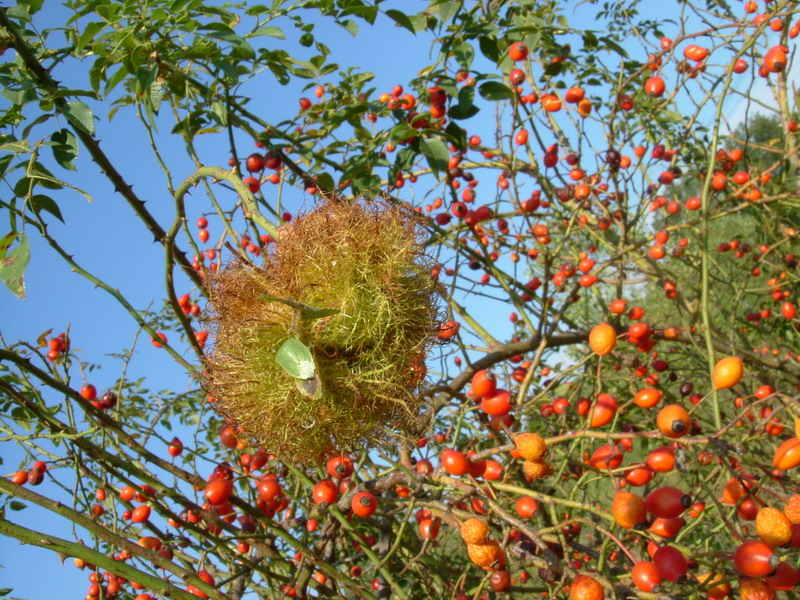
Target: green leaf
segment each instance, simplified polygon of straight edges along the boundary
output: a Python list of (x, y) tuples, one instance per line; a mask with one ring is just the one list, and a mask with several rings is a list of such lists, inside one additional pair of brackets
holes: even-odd
[(48, 196), (40, 194), (36, 194), (27, 199), (28, 202), (38, 214), (42, 210), (48, 212), (64, 223), (64, 219), (59, 207), (53, 199)]
[(471, 68), (474, 58), (474, 49), (470, 43), (463, 43), (454, 49), (454, 54), (457, 61), (463, 69), (468, 70)]
[(303, 380), (314, 379), (316, 371), (314, 360), (309, 348), (296, 337), (291, 337), (283, 343), (277, 352), (275, 357), (280, 366), (293, 378)]
[(359, 29), (358, 24), (354, 21), (350, 19), (343, 20), (339, 24), (345, 29), (355, 38)]
[(0, 238), (0, 260), (2, 260), (6, 255), (9, 249), (13, 243), (21, 234), (18, 232), (13, 232), (13, 231)]
[(455, 15), (459, 8), (460, 3), (452, 1), (443, 1), (438, 3), (438, 9), (440, 17), (443, 23), (448, 21)]
[(400, 150), (397, 154), (395, 165), (397, 170), (407, 171), (411, 169), (416, 161), (418, 153), (414, 148), (407, 147)]
[(446, 127), (445, 132), (452, 143), (459, 151), (467, 151), (467, 136), (466, 131), (454, 122), (450, 122)]
[(94, 136), (95, 132), (95, 126), (93, 114), (90, 108), (82, 102), (78, 101), (71, 101), (64, 106), (64, 112), (67, 119), (77, 127), (90, 135)]
[(0, 93), (13, 104), (18, 106), (22, 106), (37, 99), (36, 91), (29, 82), (25, 82), (17, 89), (11, 89), (5, 86)]
[(227, 126), (227, 121), (228, 117), (227, 108), (222, 101), (218, 100), (213, 103), (211, 107), (210, 113), (221, 126)]
[(425, 139), (421, 141), (420, 148), (421, 152), (426, 158), (430, 167), (435, 174), (443, 173), (447, 171), (450, 156), (446, 146), (441, 140), (434, 138), (432, 139)]
[(251, 46), (241, 37), (234, 32), (230, 27), (222, 23), (212, 22), (200, 26), (199, 30), (209, 32), (208, 36), (228, 42), (231, 46), (232, 50), (236, 51), (238, 54), (250, 57), (254, 56), (255, 52)]
[(263, 26), (252, 32), (248, 37), (252, 37), (265, 36), (285, 40), (285, 35), (281, 29), (275, 26)]
[(27, 140), (22, 140), (20, 141), (8, 142), (0, 145), (0, 152), (12, 152), (16, 154), (25, 153), (29, 152), (30, 148), (29, 144)]
[(89, 42), (94, 36), (104, 28), (106, 24), (102, 22), (91, 22), (83, 26), (83, 31), (77, 41), (74, 51), (76, 57), (80, 52)]
[(448, 110), (448, 114), (452, 119), (461, 120), (470, 118), (477, 114), (480, 110), (478, 106), (474, 105), (471, 105), (466, 108), (460, 105), (454, 105)]
[(479, 46), (482, 53), (486, 58), (495, 63), (499, 62), (499, 52), (496, 40), (487, 36), (481, 36), (479, 39)]
[(54, 157), (57, 163), (65, 169), (77, 170), (73, 162), (78, 155), (78, 143), (77, 139), (72, 132), (66, 129), (62, 129), (51, 135), (52, 146), (51, 146)]
[(19, 511), (24, 509), (28, 506), (23, 503), (15, 500), (12, 500), (9, 504), (9, 508), (13, 511)]
[(360, 2), (356, 4), (353, 4), (344, 10), (340, 16), (354, 15), (367, 21), (370, 25), (374, 24), (378, 14), (378, 6), (371, 6)]
[(5, 173), (13, 158), (13, 155), (8, 154), (0, 157), (0, 179), (5, 175)]
[[(15, 190), (23, 184), (25, 184), (27, 179), (33, 180), (45, 187), (49, 189), (59, 189), (67, 187), (83, 195), (89, 202), (93, 201), (91, 196), (86, 192), (79, 188), (56, 178), (40, 164), (37, 162), (35, 167), (29, 167), (27, 173), (27, 178), (21, 178), (15, 187)], [(23, 197), (27, 192), (16, 194)]]
[(10, 594), (13, 590), (13, 588), (2, 588), (4, 589), (0, 589), (0, 597), (4, 597)]
[(154, 81), (150, 86), (150, 100), (152, 104), (153, 111), (157, 114), (166, 91), (165, 89), (165, 85), (156, 81)]
[(411, 33), (416, 34), (415, 30), (414, 25), (407, 15), (400, 11), (395, 9), (390, 9), (385, 11), (385, 14), (391, 18), (397, 24), (403, 27), (411, 32)]
[(479, 92), (482, 97), (487, 100), (494, 101), (505, 100), (513, 97), (513, 91), (506, 85), (497, 81), (486, 81), (479, 86)]
[(32, 22), (31, 15), (25, 10), (26, 9), (18, 4), (15, 6), (13, 6), (6, 9), (6, 13), (9, 18), (13, 18), (21, 20), (28, 22)]
[(30, 250), (27, 236), (23, 234), (20, 239), (19, 245), (4, 256), (0, 262), (0, 277), (11, 292), (21, 299), (25, 299), (24, 271), (30, 259)]
[(136, 78), (139, 84), (138, 93), (149, 91), (151, 84), (156, 80), (158, 73), (158, 65), (154, 65), (150, 68), (146, 68), (143, 66), (138, 69), (136, 73)]
[(629, 58), (629, 54), (625, 49), (612, 39), (609, 37), (601, 37), (600, 39), (607, 47), (615, 52), (621, 56), (625, 58)]
[(335, 184), (332, 176), (326, 172), (318, 174), (317, 178), (316, 183), (319, 188), (325, 191), (329, 191), (334, 190)]
[(475, 89), (473, 86), (464, 86), (459, 90), (458, 97), (458, 104), (451, 105), (448, 114), (452, 119), (466, 119), (471, 117), (479, 112), (479, 108), (474, 105)]
[[(29, 120), (26, 125), (22, 132), (22, 138), (27, 139), (35, 126), (44, 122), (50, 119), (54, 113), (46, 112), (33, 119)], [(40, 104), (46, 104), (46, 102), (41, 102)]]
[(263, 294), (257, 297), (258, 299), (273, 302), (279, 302), (287, 305), (299, 311), (303, 320), (308, 320), (317, 319), (339, 313), (340, 309), (326, 308), (320, 308), (307, 305), (288, 299), (281, 298)]
[(418, 132), (409, 123), (399, 123), (390, 130), (389, 136), (391, 140), (398, 141), (416, 137)]

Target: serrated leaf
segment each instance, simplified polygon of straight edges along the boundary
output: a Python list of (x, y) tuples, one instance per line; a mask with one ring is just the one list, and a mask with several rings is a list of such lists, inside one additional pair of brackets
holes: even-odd
[(426, 158), (431, 169), (436, 175), (447, 171), (450, 156), (446, 145), (439, 139), (434, 138), (432, 139), (425, 139), (421, 141), (420, 150)]
[(24, 271), (30, 259), (30, 250), (27, 236), (23, 234), (20, 238), (20, 242), (18, 246), (6, 254), (0, 261), (0, 276), (5, 284), (19, 299), (25, 299), (25, 294)]
[(275, 359), (282, 368), (292, 377), (296, 379), (306, 380), (314, 378), (316, 372), (314, 359), (308, 347), (296, 337), (291, 337), (283, 343), (276, 353)]
[(303, 394), (312, 399), (318, 399), (322, 394), (322, 387), (319, 378), (316, 376), (310, 379), (295, 379), (295, 386)]
[(0, 93), (13, 104), (19, 106), (23, 106), (36, 100), (37, 98), (36, 90), (32, 88), (30, 84), (27, 82), (17, 89), (8, 88), (8, 87), (1, 89)]
[(73, 160), (78, 156), (79, 147), (77, 139), (73, 133), (66, 129), (62, 129), (51, 135), (52, 146), (51, 146), (54, 157), (57, 163), (65, 169), (76, 170)]
[(282, 30), (278, 27), (274, 26), (263, 26), (248, 35), (248, 37), (252, 37), (265, 36), (285, 40), (285, 35)]
[[(45, 187), (52, 189), (59, 189), (67, 187), (83, 195), (89, 202), (93, 201), (91, 196), (86, 192), (79, 188), (56, 178), (43, 167), (37, 163), (38, 168), (29, 167), (27, 173), (28, 179), (37, 180)], [(17, 184), (16, 189), (20, 184), (24, 182), (26, 178), (21, 178)], [(24, 196), (26, 193), (20, 193), (19, 196)]]
[(415, 30), (414, 25), (407, 15), (400, 11), (395, 9), (390, 9), (385, 11), (385, 14), (391, 18), (395, 23), (403, 27), (411, 32), (411, 33), (416, 34)]
[(90, 135), (94, 136), (95, 132), (95, 126), (93, 114), (90, 108), (82, 102), (78, 101), (71, 101), (65, 105), (63, 110), (67, 119), (77, 127)]
[(336, 314), (340, 312), (340, 309), (326, 308), (320, 308), (307, 305), (288, 299), (262, 294), (256, 298), (272, 302), (279, 302), (291, 307), (299, 311), (303, 320), (310, 320), (317, 319)]
[(10, 232), (0, 239), (0, 261), (6, 256), (8, 250), (16, 239), (21, 235), (19, 232)]
[(509, 99), (513, 97), (513, 92), (509, 87), (502, 83), (497, 81), (486, 81), (479, 86), (479, 93), (484, 99), (492, 101), (497, 101)]

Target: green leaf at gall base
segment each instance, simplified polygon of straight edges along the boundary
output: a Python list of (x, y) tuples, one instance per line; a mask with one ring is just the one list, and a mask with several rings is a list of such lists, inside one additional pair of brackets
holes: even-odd
[(313, 357), (308, 347), (296, 337), (291, 337), (283, 343), (277, 352), (275, 357), (280, 366), (292, 377), (303, 380), (311, 379), (315, 377), (315, 365)]

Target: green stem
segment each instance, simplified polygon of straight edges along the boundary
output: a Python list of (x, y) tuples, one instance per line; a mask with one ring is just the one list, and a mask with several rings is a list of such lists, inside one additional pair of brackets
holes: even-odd
[[(379, 571), (384, 577), (391, 587), (392, 593), (397, 595), (401, 599), (407, 600), (408, 597), (392, 575), (391, 571), (382, 565), (381, 561), (374, 551), (365, 544), (362, 543), (362, 549), (371, 562), (377, 566)], [(335, 506), (331, 506), (329, 511), (339, 522), (343, 528), (356, 539), (360, 541), (360, 538), (353, 528), (351, 524)]]
[[(4, 519), (0, 518), (0, 534), (18, 539), (21, 543), (41, 547), (63, 555), (82, 559), (117, 575), (145, 586), (149, 589), (176, 600), (197, 600), (197, 596), (180, 588), (160, 577), (156, 577), (135, 568), (122, 561), (107, 556), (76, 542), (72, 542), (19, 526)], [(229, 597), (210, 586), (195, 576), (191, 576), (192, 585), (202, 590), (213, 598), (223, 600)], [(158, 553), (152, 552), (156, 557)]]
[[(709, 235), (709, 197), (716, 164), (716, 154), (720, 136), (719, 132), (725, 107), (724, 99), (733, 82), (732, 75), (736, 60), (742, 55), (755, 43), (756, 37), (752, 36), (743, 46), (731, 61), (723, 77), (725, 81), (715, 112), (714, 127), (711, 144), (709, 149), (710, 159), (701, 194), (701, 211), (702, 223), (700, 232), (701, 240), (701, 296), (700, 303), (708, 365), (709, 377), (713, 374), (715, 359), (709, 309), (709, 264), (710, 260)], [(718, 430), (721, 426), (721, 416), (718, 393), (715, 389), (712, 393), (714, 424)], [(759, 28), (758, 33), (762, 33), (765, 24)]]
[(270, 233), (273, 237), (277, 237), (277, 228), (259, 211), (256, 199), (250, 190), (236, 173), (219, 167), (205, 166), (199, 168), (182, 183), (175, 191), (175, 198), (180, 199), (195, 185), (201, 180), (207, 177), (226, 181), (232, 185), (242, 200), (247, 210), (247, 217)]
[[(214, 588), (210, 586), (198, 578), (192, 573), (182, 568), (153, 551), (141, 547), (129, 540), (110, 531), (94, 520), (58, 502), (45, 497), (21, 486), (0, 478), (0, 490), (11, 496), (17, 497), (31, 502), (65, 518), (89, 531), (98, 538), (104, 540), (116, 548), (123, 549), (134, 555), (146, 560), (207, 592), (214, 592)], [(221, 599), (227, 597), (216, 592)]]

